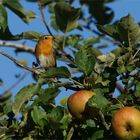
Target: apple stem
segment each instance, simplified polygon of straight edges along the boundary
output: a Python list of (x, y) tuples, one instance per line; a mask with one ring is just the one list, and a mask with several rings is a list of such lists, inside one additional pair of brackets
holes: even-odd
[(105, 126), (106, 130), (109, 130), (110, 129), (110, 125), (107, 124), (104, 117), (103, 113), (102, 113), (100, 109), (99, 114), (101, 119), (104, 126)]

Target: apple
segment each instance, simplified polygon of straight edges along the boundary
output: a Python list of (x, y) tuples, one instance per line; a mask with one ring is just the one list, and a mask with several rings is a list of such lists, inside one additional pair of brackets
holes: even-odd
[(112, 119), (112, 127), (117, 137), (124, 140), (134, 140), (139, 137), (140, 137), (140, 111), (137, 109), (133, 107), (126, 107), (128, 106), (124, 107), (117, 111), (114, 115)]
[(85, 115), (88, 115), (88, 109), (86, 105), (89, 99), (90, 98), (94, 95), (96, 94), (96, 93), (90, 90), (81, 90), (76, 92), (70, 96), (69, 97), (67, 101), (67, 103), (69, 111), (72, 115), (73, 116), (78, 119), (84, 118)]

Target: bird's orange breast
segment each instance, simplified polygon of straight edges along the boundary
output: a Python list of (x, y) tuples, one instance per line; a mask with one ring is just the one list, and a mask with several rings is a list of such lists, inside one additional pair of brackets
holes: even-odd
[(51, 40), (43, 40), (39, 42), (36, 46), (35, 51), (36, 57), (39, 57), (39, 55), (43, 54), (43, 55), (47, 57), (47, 56), (52, 54), (53, 56), (53, 44)]

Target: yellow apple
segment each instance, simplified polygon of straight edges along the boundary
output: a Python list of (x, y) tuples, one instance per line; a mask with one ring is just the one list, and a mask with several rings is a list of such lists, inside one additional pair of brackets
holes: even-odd
[(68, 108), (70, 112), (72, 115), (73, 116), (79, 119), (83, 118), (86, 114), (88, 109), (87, 110), (87, 106), (86, 105), (90, 97), (91, 98), (94, 94), (95, 96), (95, 92), (94, 92), (90, 90), (81, 90), (79, 91), (78, 91), (73, 94), (69, 97), (67, 102)]
[(128, 140), (134, 140), (139, 137), (140, 137), (140, 111), (137, 109), (133, 107), (124, 107), (122, 108), (115, 113), (112, 119), (112, 127), (116, 135), (119, 139)]

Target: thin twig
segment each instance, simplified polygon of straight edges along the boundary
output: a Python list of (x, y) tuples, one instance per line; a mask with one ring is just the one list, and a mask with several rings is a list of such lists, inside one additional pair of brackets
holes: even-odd
[(54, 108), (56, 108), (56, 105), (52, 103), (49, 103), (50, 106)]
[(82, 85), (81, 83), (77, 81), (72, 78), (69, 78), (69, 80), (76, 84), (78, 86), (79, 86), (83, 87), (83, 83)]
[(15, 63), (19, 66), (29, 71), (38, 75), (39, 73), (40, 75), (40, 71), (34, 68), (31, 68), (24, 65), (14, 58), (6, 53), (0, 50), (0, 55), (1, 53), (4, 57), (5, 56)]
[(66, 137), (66, 140), (71, 140), (72, 137), (74, 132), (74, 128), (72, 127), (71, 127)]
[(116, 85), (117, 90), (118, 89), (120, 93), (124, 93), (124, 90), (122, 86), (117, 82), (115, 83)]
[(0, 46), (4, 47), (7, 46), (5, 47), (10, 47), (18, 49), (22, 51), (33, 53), (34, 53), (34, 48), (29, 47), (25, 45), (17, 44), (10, 42), (0, 41)]
[(54, 37), (45, 19), (45, 18), (42, 5), (41, 4), (41, 0), (38, 0), (39, 9), (41, 14), (42, 20), (50, 35)]
[(110, 126), (110, 125), (107, 124), (105, 120), (104, 115), (101, 111), (99, 111), (99, 115), (104, 126), (105, 126), (106, 130), (109, 130)]
[(120, 107), (124, 107), (123, 103), (118, 99), (116, 97), (115, 100), (122, 106)]
[(23, 75), (22, 75), (17, 79), (15, 83), (3, 92), (2, 95), (7, 94), (5, 93), (9, 92), (19, 84), (29, 73), (27, 70), (24, 74), (23, 72)]
[(69, 73), (74, 74), (80, 72), (76, 69), (74, 69), (69, 71), (71, 72)]
[(133, 60), (139, 52), (140, 51), (140, 47), (136, 52), (132, 58)]
[(75, 66), (76, 66), (75, 62), (71, 59), (73, 58), (66, 52), (67, 51), (61, 50), (62, 53), (70, 62), (72, 64)]
[(60, 87), (65, 87), (66, 89), (67, 91), (67, 89), (77, 91), (79, 88), (71, 86), (74, 84), (71, 82), (59, 82), (59, 80), (57, 84), (55, 84), (55, 87), (59, 88)]

